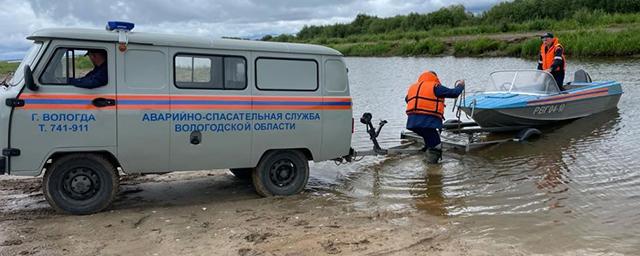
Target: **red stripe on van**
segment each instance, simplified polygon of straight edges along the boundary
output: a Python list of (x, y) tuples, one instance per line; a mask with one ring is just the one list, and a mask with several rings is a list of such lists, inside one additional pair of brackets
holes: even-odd
[(96, 106), (88, 104), (87, 105), (83, 104), (82, 105), (78, 104), (24, 104), (26, 105), (25, 106), (21, 108), (26, 109), (54, 109), (77, 110), (114, 110), (117, 108), (114, 106), (96, 107)]
[[(121, 94), (117, 95), (109, 94), (43, 94), (23, 93), (20, 98), (25, 99), (70, 100), (76, 99), (83, 100), (90, 100), (101, 97), (106, 98), (115, 98), (119, 100), (162, 100), (166, 101), (177, 100), (218, 100), (222, 101), (229, 100), (252, 101), (256, 102), (271, 101), (294, 102), (351, 102), (351, 97), (303, 97), (297, 96), (293, 97), (285, 96), (255, 96), (221, 95), (208, 96), (200, 95), (170, 95), (148, 94)], [(265, 110), (346, 110), (351, 109), (351, 104), (338, 106), (326, 105), (248, 105), (219, 104), (217, 105), (199, 104), (185, 104), (181, 105), (177, 104), (138, 104), (134, 105), (124, 104), (118, 104), (117, 108), (125, 110), (139, 110), (152, 109), (156, 110), (183, 109), (195, 110), (200, 109), (248, 110), (254, 109)], [(115, 109), (114, 106), (103, 107), (99, 108), (91, 104), (26, 104), (23, 109), (59, 109), (96, 110)]]
[(20, 99), (88, 99), (101, 98), (99, 97), (106, 98), (115, 98), (116, 96), (117, 95), (109, 94), (93, 94), (89, 95), (85, 94), (31, 94), (25, 93), (20, 95)]

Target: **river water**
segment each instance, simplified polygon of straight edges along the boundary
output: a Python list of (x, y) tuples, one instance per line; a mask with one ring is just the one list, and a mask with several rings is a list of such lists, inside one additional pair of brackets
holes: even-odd
[[(366, 209), (384, 209), (394, 211), (414, 211), (438, 217), (451, 224), (462, 237), (491, 239), (497, 242), (511, 244), (532, 253), (607, 253), (640, 254), (640, 144), (640, 130), (633, 125), (640, 125), (638, 105), (634, 100), (640, 97), (640, 59), (623, 60), (609, 60), (569, 61), (566, 81), (571, 81), (573, 72), (578, 69), (586, 69), (594, 80), (614, 80), (622, 82), (624, 93), (616, 109), (544, 130), (543, 136), (535, 141), (523, 143), (512, 142), (472, 151), (467, 153), (453, 150), (445, 151), (443, 162), (438, 165), (427, 165), (422, 156), (386, 157), (368, 157), (357, 163), (338, 166), (328, 163), (313, 164), (311, 185), (349, 199), (358, 207)], [(535, 61), (512, 58), (347, 58), (356, 128), (352, 144), (357, 149), (370, 149), (371, 145), (363, 126), (357, 122), (363, 112), (373, 112), (374, 120), (385, 119), (389, 122), (379, 137), (384, 146), (397, 144), (406, 121), (404, 96), (408, 87), (422, 71), (429, 69), (437, 72), (444, 85), (451, 87), (456, 79), (466, 79), (468, 93), (489, 89), (489, 72), (503, 69), (533, 69), (536, 65)], [(450, 108), (446, 113), (447, 118), (455, 118)]]

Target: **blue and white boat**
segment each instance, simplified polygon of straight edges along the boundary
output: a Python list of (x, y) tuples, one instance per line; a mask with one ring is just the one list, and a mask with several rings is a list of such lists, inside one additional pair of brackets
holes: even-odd
[(588, 116), (610, 109), (616, 108), (623, 91), (620, 83), (615, 81), (599, 81), (593, 82), (587, 73), (581, 70), (576, 72), (574, 81), (564, 86), (565, 90), (561, 91), (550, 73), (537, 70), (506, 70), (491, 73), (491, 81), (494, 87), (494, 91), (478, 92), (464, 98), (459, 107), (479, 125), (484, 128), (503, 127), (537, 127)]

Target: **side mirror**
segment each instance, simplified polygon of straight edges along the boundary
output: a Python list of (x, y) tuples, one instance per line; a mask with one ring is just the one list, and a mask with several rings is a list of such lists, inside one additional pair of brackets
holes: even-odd
[(25, 65), (24, 70), (24, 74), (25, 86), (31, 90), (34, 91), (36, 91), (40, 88), (34, 83), (33, 73), (29, 65)]

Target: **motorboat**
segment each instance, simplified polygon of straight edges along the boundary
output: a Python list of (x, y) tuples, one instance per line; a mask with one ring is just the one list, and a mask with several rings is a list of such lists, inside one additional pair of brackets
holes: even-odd
[[(446, 120), (443, 125), (442, 142), (444, 146), (469, 150), (512, 141), (523, 142), (540, 136), (542, 132), (537, 128), (544, 126), (585, 117), (611, 109), (616, 108), (623, 91), (620, 83), (615, 81), (593, 81), (587, 72), (581, 70), (575, 71), (573, 81), (563, 86), (561, 91), (551, 73), (537, 70), (504, 70), (494, 72), (490, 74), (492, 90), (475, 92), (468, 96), (462, 95), (453, 105), (458, 119)], [(425, 145), (421, 136), (409, 131), (403, 131), (400, 138), (408, 142), (389, 149), (382, 149), (376, 139), (382, 128), (387, 122), (383, 120), (376, 129), (371, 122), (372, 117), (370, 113), (365, 113), (360, 121), (367, 126), (367, 130), (374, 145), (373, 150), (368, 151), (354, 152), (353, 156), (397, 154), (404, 153), (418, 153), (422, 152), (415, 149), (406, 149), (407, 145), (420, 144)], [(487, 139), (483, 134), (492, 133), (509, 133), (516, 132), (513, 137)], [(462, 121), (460, 116), (462, 110), (473, 121)], [(466, 142), (458, 137), (459, 134), (466, 135)]]
[(611, 81), (592, 81), (588, 73), (579, 69), (574, 75), (574, 81), (563, 86), (564, 90), (560, 90), (554, 79), (550, 73), (538, 70), (502, 70), (490, 74), (493, 91), (477, 92), (462, 98), (459, 107), (463, 111), (482, 128), (515, 127), (537, 127), (589, 116), (609, 109), (616, 108), (623, 92), (621, 82)]

